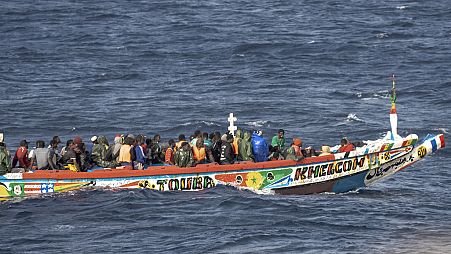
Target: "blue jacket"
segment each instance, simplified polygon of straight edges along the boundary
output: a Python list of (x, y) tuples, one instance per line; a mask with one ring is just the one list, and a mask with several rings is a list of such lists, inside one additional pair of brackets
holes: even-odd
[(261, 162), (266, 161), (268, 160), (269, 150), (268, 146), (264, 138), (254, 133), (253, 135), (252, 133), (252, 139), (251, 141), (252, 145), (252, 149), (255, 160), (255, 162)]
[(143, 151), (142, 147), (139, 145), (138, 145), (134, 147), (136, 155), (136, 160), (137, 162), (145, 164), (146, 162), (146, 158)]

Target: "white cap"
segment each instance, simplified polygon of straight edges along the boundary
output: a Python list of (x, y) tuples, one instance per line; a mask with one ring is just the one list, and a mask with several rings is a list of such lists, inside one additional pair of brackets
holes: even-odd
[(0, 143), (3, 143), (4, 139), (4, 134), (2, 133), (0, 133)]
[(91, 136), (91, 141), (94, 142), (99, 138), (97, 136), (93, 136), (92, 138)]

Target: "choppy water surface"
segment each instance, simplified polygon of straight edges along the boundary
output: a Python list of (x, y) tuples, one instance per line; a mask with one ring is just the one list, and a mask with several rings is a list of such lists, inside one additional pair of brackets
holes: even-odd
[[(378, 138), (388, 129), (389, 75), (394, 72), (398, 78), (398, 105), (400, 133), (432, 134), (445, 133), (445, 139), (449, 140), (451, 93), (451, 24), (449, 20), (451, 9), (447, 1), (236, 1), (25, 1), (13, 0), (0, 2), (0, 130), (5, 132), (9, 148), (14, 151), (20, 139), (26, 138), (33, 142), (40, 138), (47, 140), (58, 134), (65, 140), (79, 134), (86, 139), (95, 134), (136, 133), (161, 134), (164, 140), (175, 137), (180, 133), (190, 134), (196, 129), (226, 131), (228, 113), (234, 112), (242, 129), (262, 129), (268, 138), (280, 127), (285, 128), (288, 137), (301, 136), (306, 145), (336, 144), (344, 134), (353, 140)], [(220, 188), (199, 193), (158, 193), (147, 191), (92, 190), (25, 200), (12, 200), (0, 203), (1, 253), (77, 252), (81, 253), (110, 252), (297, 252), (443, 253), (451, 252), (451, 199), (448, 193), (451, 184), (450, 151), (444, 150), (383, 182), (357, 192), (338, 195), (282, 196), (261, 196), (228, 188)]]

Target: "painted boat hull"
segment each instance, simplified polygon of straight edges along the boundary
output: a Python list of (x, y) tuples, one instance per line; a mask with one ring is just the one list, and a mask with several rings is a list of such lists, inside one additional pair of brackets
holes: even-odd
[(445, 147), (444, 135), (440, 134), (435, 136), (429, 135), (418, 143), (417, 135), (411, 135), (403, 139), (395, 141), (378, 140), (369, 145), (352, 152), (335, 154), (305, 159), (299, 162), (285, 160), (256, 163), (241, 163), (229, 165), (206, 164), (191, 168), (179, 168), (172, 166), (158, 166), (150, 167), (146, 170), (133, 170), (126, 168), (96, 170), (92, 172), (52, 171), (36, 171), (32, 173), (9, 173), (0, 177), (0, 197), (17, 197), (64, 192), (86, 188), (109, 188), (132, 189), (140, 188), (164, 191), (199, 191), (221, 185), (233, 186), (239, 189), (249, 190), (261, 194), (276, 194), (287, 195), (320, 193), (324, 192), (339, 193), (346, 192), (362, 188), (391, 175), (420, 160), (439, 149)]

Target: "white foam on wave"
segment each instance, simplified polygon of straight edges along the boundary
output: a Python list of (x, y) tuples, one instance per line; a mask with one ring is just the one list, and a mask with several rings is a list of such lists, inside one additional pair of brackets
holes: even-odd
[(316, 42), (315, 40), (312, 40), (308, 42), (308, 44), (312, 44)]
[(376, 34), (376, 37), (380, 39), (385, 38), (389, 37), (388, 36), (388, 33), (380, 33)]
[(407, 8), (409, 6), (403, 5), (399, 6), (397, 6), (396, 9), (401, 10), (403, 10)]
[(201, 121), (188, 122), (180, 124), (182, 126), (196, 125), (201, 124), (205, 124), (207, 126), (221, 126), (213, 122), (211, 122), (203, 121), (203, 120)]
[(356, 116), (358, 115), (351, 113), (349, 113), (347, 117), (347, 121), (349, 122), (354, 121), (360, 122), (364, 122), (364, 120), (363, 120)]
[(256, 127), (262, 127), (268, 123), (268, 121), (259, 120), (257, 121), (253, 121), (245, 122), (245, 124)]

